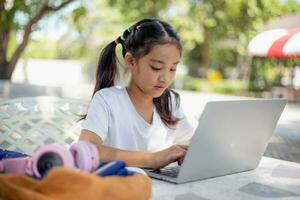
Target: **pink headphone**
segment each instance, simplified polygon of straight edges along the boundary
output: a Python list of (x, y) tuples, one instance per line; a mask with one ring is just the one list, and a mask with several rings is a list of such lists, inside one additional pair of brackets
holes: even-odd
[(99, 164), (99, 154), (97, 149), (95, 145), (87, 141), (80, 141), (71, 146), (69, 151), (62, 147), (56, 144), (52, 144), (46, 145), (37, 150), (37, 151), (32, 157), (12, 158), (8, 158), (0, 160), (0, 173), (9, 173), (34, 176), (40, 178), (44, 176), (48, 170), (54, 167), (62, 167), (73, 168), (78, 169), (82, 171), (91, 172), (98, 168)]

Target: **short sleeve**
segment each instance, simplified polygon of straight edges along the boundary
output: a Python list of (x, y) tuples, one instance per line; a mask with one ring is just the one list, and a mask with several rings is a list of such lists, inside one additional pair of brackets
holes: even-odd
[(175, 116), (179, 118), (180, 118), (180, 120), (176, 126), (175, 134), (176, 133), (175, 143), (180, 143), (185, 142), (190, 139), (193, 135), (197, 127), (198, 123), (198, 121), (191, 115), (186, 114), (186, 112), (179, 106), (174, 113)]
[(107, 136), (108, 136), (109, 118), (109, 110), (110, 110), (108, 105), (103, 98), (100, 93), (96, 93), (92, 99), (89, 105), (87, 115), (85, 120), (82, 125), (82, 129), (88, 130), (93, 132), (97, 134), (97, 135), (101, 137), (102, 141), (106, 140)]

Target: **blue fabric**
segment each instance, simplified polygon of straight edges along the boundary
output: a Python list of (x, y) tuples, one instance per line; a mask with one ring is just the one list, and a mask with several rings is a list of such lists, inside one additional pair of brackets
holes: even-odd
[(99, 168), (95, 171), (93, 173), (99, 176), (103, 176), (101, 177), (108, 176), (115, 176), (113, 175), (120, 176), (130, 176), (135, 174), (135, 173), (131, 171), (126, 169), (126, 163), (123, 161), (112, 161), (114, 162), (102, 163), (100, 164)]
[(0, 160), (7, 158), (14, 158), (25, 157), (30, 156), (19, 152), (13, 151), (2, 149), (0, 149)]

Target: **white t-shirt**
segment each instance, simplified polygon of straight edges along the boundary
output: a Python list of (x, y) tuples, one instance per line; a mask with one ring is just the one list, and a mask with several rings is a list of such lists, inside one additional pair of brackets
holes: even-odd
[(85, 121), (83, 122), (82, 129), (88, 130), (93, 132), (100, 136), (104, 145), (126, 150), (155, 152), (172, 146), (177, 141), (185, 141), (191, 138), (197, 126), (197, 121), (193, 118), (188, 118), (180, 107), (173, 112), (176, 117), (182, 118), (176, 126), (176, 129), (170, 129), (163, 123), (158, 113), (154, 110), (152, 124), (150, 124), (141, 117), (136, 110), (129, 96), (125, 87), (115, 87), (106, 88), (96, 92), (90, 103)]

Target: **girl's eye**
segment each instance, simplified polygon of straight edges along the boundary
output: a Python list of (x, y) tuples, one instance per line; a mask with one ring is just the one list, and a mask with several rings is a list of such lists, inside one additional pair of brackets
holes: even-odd
[(170, 71), (175, 72), (176, 72), (177, 68), (171, 68)]
[(154, 71), (158, 71), (162, 69), (157, 67), (152, 66), (151, 67)]

